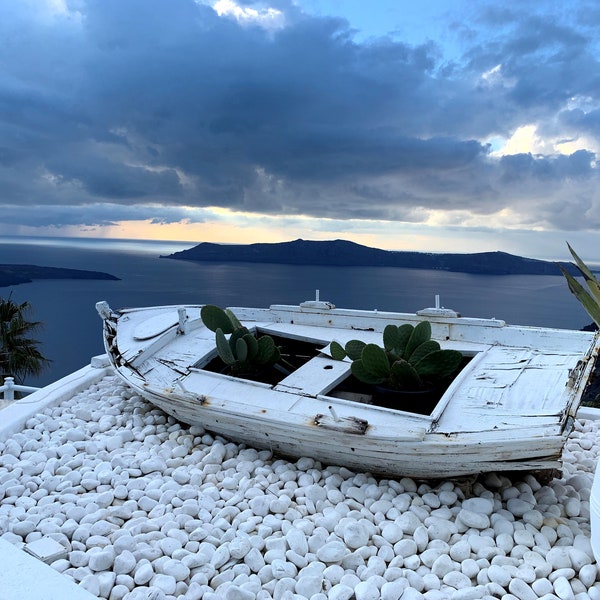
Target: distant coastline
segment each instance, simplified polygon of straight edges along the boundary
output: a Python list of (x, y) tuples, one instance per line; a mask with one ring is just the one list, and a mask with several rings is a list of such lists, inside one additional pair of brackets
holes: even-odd
[(345, 240), (323, 241), (308, 241), (299, 239), (294, 241), (278, 243), (230, 244), (201, 243), (192, 248), (161, 257), (171, 259), (204, 262), (229, 262), (266, 263), (319, 266), (380, 267), (391, 267), (438, 270), (476, 274), (503, 275), (560, 275), (559, 264), (576, 273), (570, 263), (559, 263), (522, 257), (498, 251), (467, 254), (447, 253), (427, 253), (407, 251), (391, 251), (368, 247)]
[(40, 279), (66, 279), (89, 280), (120, 280), (119, 278), (110, 274), (104, 272), (42, 266), (15, 264), (0, 264), (0, 287), (5, 287), (27, 283)]

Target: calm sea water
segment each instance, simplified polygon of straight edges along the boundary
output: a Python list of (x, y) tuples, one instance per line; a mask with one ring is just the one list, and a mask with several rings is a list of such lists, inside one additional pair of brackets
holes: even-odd
[(100, 319), (95, 310), (95, 302), (106, 299), (113, 308), (188, 303), (212, 303), (224, 306), (243, 306), (266, 307), (272, 304), (295, 304), (314, 297), (315, 289), (319, 289), (321, 299), (331, 301), (339, 307), (412, 312), (433, 305), (435, 294), (440, 294), (442, 305), (456, 310), (465, 316), (502, 319), (513, 324), (579, 329), (591, 320), (570, 293), (562, 276), (492, 276), (393, 268), (292, 266), (267, 264), (221, 263), (196, 263), (166, 259), (159, 256), (191, 247), (192, 243), (60, 238), (0, 238), (0, 263), (28, 264), (104, 271), (119, 277), (120, 281), (46, 280), (0, 289), (0, 297), (11, 295), (16, 302), (30, 301), (34, 309), (31, 318), (44, 322), (44, 328), (37, 334), (43, 353), (52, 360), (51, 368), (38, 378), (29, 378), (28, 385), (45, 385), (88, 364), (91, 356), (103, 353)]

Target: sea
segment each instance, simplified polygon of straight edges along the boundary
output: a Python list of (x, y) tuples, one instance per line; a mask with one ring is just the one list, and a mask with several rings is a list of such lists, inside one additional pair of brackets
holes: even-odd
[(32, 386), (44, 386), (89, 364), (91, 357), (104, 352), (101, 321), (95, 309), (96, 301), (105, 300), (114, 308), (161, 305), (213, 303), (222, 306), (267, 307), (272, 304), (294, 304), (313, 299), (318, 289), (321, 300), (330, 301), (340, 308), (372, 309), (411, 312), (433, 306), (438, 294), (442, 306), (456, 310), (464, 316), (501, 319), (511, 324), (574, 329), (579, 329), (590, 323), (590, 319), (570, 292), (562, 276), (524, 275), (478, 275), (430, 270), (378, 267), (357, 267), (297, 266), (272, 264), (193, 262), (163, 258), (171, 253), (193, 247), (195, 242), (177, 242), (79, 238), (4, 237), (0, 238), (0, 263), (72, 268), (107, 272), (117, 277), (119, 281), (91, 280), (38, 280), (30, 283), (0, 288), (0, 297), (32, 304), (30, 320), (40, 321), (44, 325), (35, 335), (42, 353), (53, 362), (39, 377), (29, 377), (25, 383)]

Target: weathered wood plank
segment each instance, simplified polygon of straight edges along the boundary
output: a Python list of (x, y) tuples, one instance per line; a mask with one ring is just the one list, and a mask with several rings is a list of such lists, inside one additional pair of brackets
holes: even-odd
[(327, 393), (350, 374), (351, 364), (346, 362), (337, 361), (325, 356), (317, 356), (306, 363), (284, 379), (274, 388), (275, 390), (295, 393), (305, 395), (315, 396)]

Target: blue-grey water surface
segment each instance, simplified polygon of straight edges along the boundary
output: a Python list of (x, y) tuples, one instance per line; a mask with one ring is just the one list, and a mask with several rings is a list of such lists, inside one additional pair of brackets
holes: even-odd
[(28, 385), (45, 385), (88, 364), (91, 356), (102, 353), (101, 322), (94, 307), (97, 300), (106, 300), (114, 308), (189, 303), (212, 303), (224, 306), (246, 306), (265, 307), (271, 304), (295, 304), (314, 297), (315, 289), (319, 289), (321, 299), (331, 301), (339, 307), (412, 312), (433, 305), (435, 294), (439, 294), (443, 305), (471, 317), (494, 317), (516, 324), (579, 329), (591, 321), (571, 294), (562, 276), (476, 275), (429, 270), (365, 267), (327, 267), (234, 263), (197, 263), (159, 258), (164, 255), (193, 246), (193, 243), (59, 238), (2, 238), (0, 242), (0, 262), (105, 271), (119, 277), (121, 281), (83, 280), (40, 280), (16, 286), (0, 288), (0, 297), (11, 296), (17, 302), (29, 301), (35, 308), (30, 318), (44, 322), (44, 327), (36, 337), (42, 342), (41, 351), (54, 362), (39, 378), (28, 378)]

